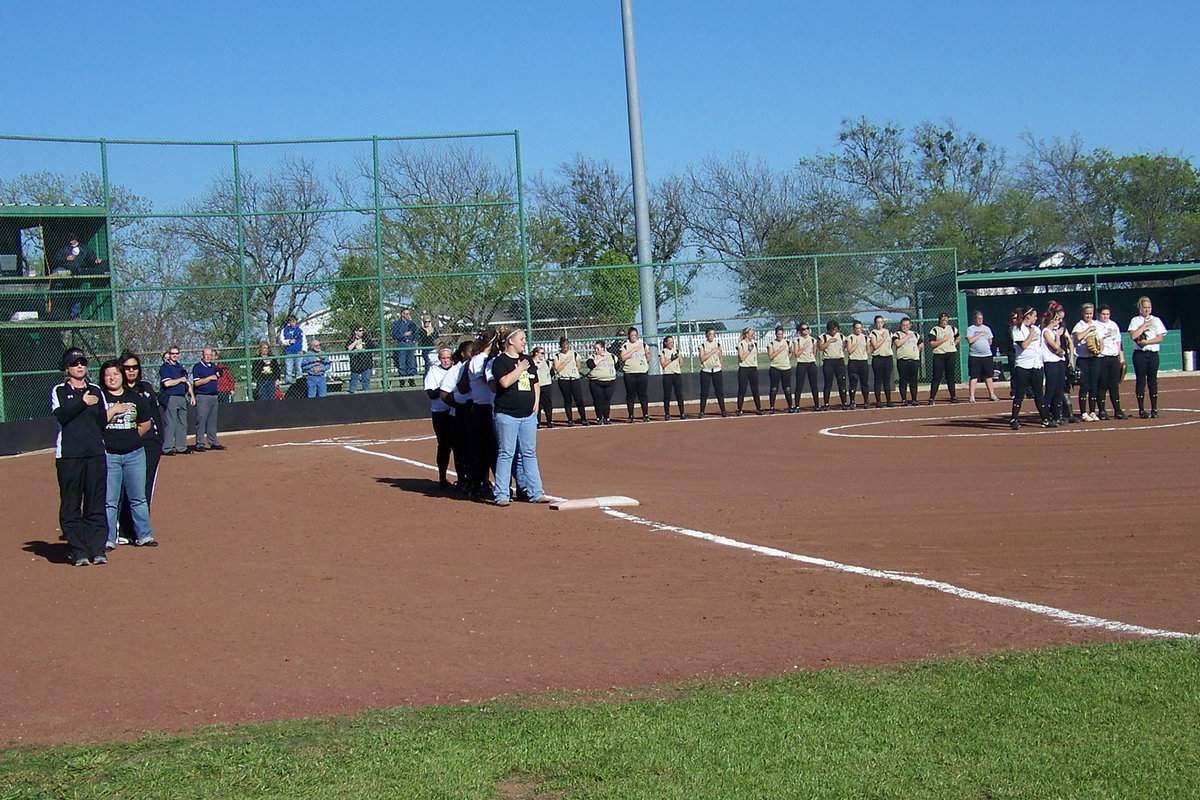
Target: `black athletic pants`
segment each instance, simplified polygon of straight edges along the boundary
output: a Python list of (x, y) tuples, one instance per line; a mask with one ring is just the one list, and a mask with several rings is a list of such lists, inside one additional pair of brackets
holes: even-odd
[(570, 379), (558, 378), (559, 389), (568, 423), (572, 422), (572, 403), (577, 408), (580, 421), (585, 424), (587, 419), (585, 408), (582, 379)]
[(545, 385), (539, 393), (539, 409), (542, 415), (544, 415), (544, 420), (547, 425), (552, 425), (553, 403), (551, 385)]
[(1077, 357), (1076, 365), (1080, 372), (1079, 403), (1081, 412), (1095, 413), (1097, 409), (1098, 384), (1099, 372), (1095, 367), (1096, 360), (1094, 356), (1087, 357)]
[(837, 386), (841, 404), (845, 405), (847, 401), (846, 392), (847, 378), (846, 363), (841, 359), (826, 359), (823, 364), (824, 394), (824, 405), (828, 406), (832, 388), (835, 381)]
[(738, 412), (742, 412), (748, 386), (752, 394), (755, 406), (758, 411), (762, 410), (759, 390), (758, 371), (757, 367), (738, 367), (738, 387), (737, 408)]
[(819, 372), (816, 362), (799, 362), (796, 366), (796, 385), (795, 389), (796, 407), (798, 408), (807, 381), (811, 393), (814, 409), (820, 408), (818, 380)]
[(1120, 360), (1118, 356), (1099, 356), (1094, 359), (1095, 363), (1094, 367), (1098, 373), (1097, 402), (1100, 411), (1104, 413), (1104, 404), (1106, 391), (1115, 411), (1120, 410), (1120, 398), (1119, 394), (1120, 382)]
[(872, 356), (871, 365), (874, 383), (874, 392), (877, 406), (881, 401), (881, 390), (887, 403), (891, 405), (891, 387), (893, 367), (893, 358), (889, 356)]
[[(455, 436), (455, 421), (449, 410), (432, 412), (432, 424), (437, 443), (436, 454), (436, 461), (438, 469), (440, 482), (448, 483), (447, 474)], [(456, 463), (456, 470), (460, 465)]]
[(779, 388), (782, 387), (787, 405), (789, 410), (793, 407), (792, 403), (791, 386), (791, 370), (770, 367), (768, 372), (769, 376), (769, 398), (772, 411), (774, 411), (776, 398)]
[(944, 381), (948, 389), (951, 400), (956, 399), (956, 367), (958, 355), (955, 351), (948, 353), (932, 353), (932, 375), (929, 398), (933, 401), (940, 385)]
[(480, 488), (487, 481), (489, 469), (494, 473), (498, 451), (494, 427), (493, 406), (474, 402), (471, 413), (471, 455), (473, 485)]
[(684, 415), (684, 402), (682, 396), (682, 376), (678, 373), (664, 373), (662, 376), (664, 404), (664, 414), (669, 417), (670, 413), (670, 404), (673, 392), (679, 411), (680, 418)]
[(1043, 381), (1044, 375), (1042, 369), (1014, 367), (1012, 378), (1012, 419), (1017, 419), (1027, 389), (1031, 389), (1036, 408), (1042, 420), (1048, 419), (1048, 410), (1045, 406), (1043, 396)]
[(920, 363), (918, 359), (896, 359), (899, 382), (899, 394), (902, 402), (910, 401), (917, 403), (917, 382)]
[(723, 392), (723, 375), (722, 371), (707, 372), (702, 370), (700, 374), (700, 413), (704, 414), (710, 389), (715, 396), (720, 410), (722, 414), (726, 413)]
[(82, 558), (90, 559), (104, 554), (108, 532), (106, 512), (107, 474), (106, 455), (100, 454), (95, 456), (76, 458), (58, 458), (55, 463), (60, 492), (60, 507), (59, 511), (60, 529), (65, 536), (71, 551), (72, 561)]
[(1159, 366), (1159, 351), (1135, 350), (1132, 355), (1133, 364), (1136, 377), (1136, 396), (1140, 412), (1146, 410), (1144, 405), (1147, 386), (1149, 390), (1151, 409), (1156, 411), (1158, 404), (1158, 392), (1157, 377)]
[(856, 389), (861, 391), (864, 406), (869, 404), (868, 392), (869, 376), (869, 365), (866, 359), (848, 361), (849, 390), (850, 401), (855, 403), (855, 395)]
[(595, 414), (598, 421), (608, 420), (610, 416), (612, 396), (615, 390), (615, 379), (606, 381), (589, 379), (589, 387)]
[(1049, 361), (1044, 364), (1044, 376), (1045, 382), (1044, 405), (1050, 419), (1057, 420), (1063, 418), (1063, 414), (1066, 361), (1053, 362)]
[(648, 373), (631, 373), (627, 372), (623, 374), (626, 394), (626, 404), (629, 417), (634, 417), (635, 399), (639, 401), (643, 417), (648, 416)]

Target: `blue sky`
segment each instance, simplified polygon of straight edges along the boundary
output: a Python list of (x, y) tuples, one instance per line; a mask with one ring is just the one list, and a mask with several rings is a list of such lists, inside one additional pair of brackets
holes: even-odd
[[(0, 8), (4, 39), (3, 133), (75, 137), (195, 139), (265, 139), (520, 130), (526, 175), (550, 169), (576, 152), (629, 167), (619, 0), (380, 2), (209, 0), (205, 2), (36, 2), (6, 0)], [(947, 118), (1020, 156), (1020, 133), (1027, 128), (1040, 137), (1080, 135), (1087, 146), (1122, 152), (1161, 150), (1190, 158), (1198, 153), (1200, 61), (1194, 39), (1200, 20), (1196, 2), (820, 3), (815, 2), (634, 0), (648, 173), (652, 178), (681, 170), (712, 152), (746, 151), (784, 169), (803, 156), (833, 149), (841, 119), (862, 116), (910, 127), (925, 119)]]

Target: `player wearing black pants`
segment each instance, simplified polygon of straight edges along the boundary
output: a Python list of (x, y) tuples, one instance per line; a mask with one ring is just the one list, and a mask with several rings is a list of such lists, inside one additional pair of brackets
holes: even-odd
[(807, 382), (813, 402), (813, 409), (818, 411), (820, 407), (819, 394), (819, 370), (816, 362), (799, 362), (796, 366), (796, 386), (795, 395), (797, 409), (799, 406), (800, 400)]
[(680, 355), (675, 346), (674, 336), (667, 336), (663, 340), (659, 355), (659, 359), (662, 372), (664, 415), (665, 419), (670, 420), (670, 404), (673, 393), (677, 404), (680, 419), (686, 419), (682, 395), (682, 385)]
[(868, 361), (864, 359), (860, 360), (854, 359), (849, 361), (847, 366), (849, 383), (849, 392), (851, 403), (851, 408), (855, 406), (855, 397), (856, 389), (861, 391), (863, 408), (869, 407), (868, 385), (869, 381), (869, 370)]
[(107, 466), (103, 438), (106, 421), (105, 407), (100, 387), (87, 380), (87, 358), (81, 349), (71, 347), (60, 360), (67, 377), (51, 390), (51, 410), (60, 427), (55, 449), (56, 471), (60, 492), (59, 524), (70, 548), (72, 563), (76, 566), (107, 563), (105, 549), (108, 533), (106, 510)]
[(893, 358), (889, 356), (882, 356), (876, 355), (871, 358), (871, 367), (873, 378), (873, 385), (876, 407), (880, 406), (885, 400), (888, 407), (892, 407), (891, 387), (893, 368)]
[(699, 345), (698, 352), (701, 366), (700, 381), (700, 397), (699, 416), (703, 419), (710, 390), (714, 393), (723, 417), (727, 415), (725, 407), (723, 392), (723, 376), (722, 372), (723, 354), (720, 343), (715, 341), (715, 328), (710, 327), (705, 330), (706, 340)]

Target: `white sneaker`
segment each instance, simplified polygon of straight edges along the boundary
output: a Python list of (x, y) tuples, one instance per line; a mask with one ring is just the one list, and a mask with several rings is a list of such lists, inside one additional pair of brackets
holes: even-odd
[(974, 396), (973, 396), (969, 398), (969, 403), (974, 404), (976, 403), (976, 400)]

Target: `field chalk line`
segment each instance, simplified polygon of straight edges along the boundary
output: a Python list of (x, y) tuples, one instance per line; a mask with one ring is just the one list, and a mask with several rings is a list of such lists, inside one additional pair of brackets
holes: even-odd
[[(1200, 639), (1200, 634), (1196, 634), (1146, 627), (1074, 612), (1047, 605), (1027, 602), (966, 589), (946, 582), (923, 578), (906, 573), (874, 569), (796, 553), (746, 542), (714, 534), (656, 522), (610, 508), (603, 508), (605, 513), (618, 519), (655, 530), (672, 533), (768, 557), (784, 559), (839, 572), (900, 582), (940, 592), (962, 599), (972, 600), (1022, 611), (1049, 618), (1072, 627), (1100, 629), (1115, 632), (1156, 638), (1179, 639)], [(358, 453), (389, 459), (427, 470), (436, 471), (436, 466), (399, 456), (368, 450), (352, 445), (345, 445), (345, 449)]]

